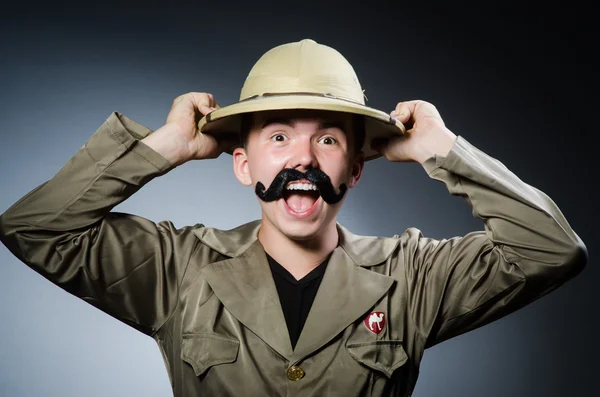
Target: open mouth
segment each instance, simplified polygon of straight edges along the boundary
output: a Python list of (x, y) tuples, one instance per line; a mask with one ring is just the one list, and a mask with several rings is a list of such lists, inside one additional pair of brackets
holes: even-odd
[(283, 193), (283, 198), (290, 209), (297, 213), (303, 213), (309, 210), (313, 206), (320, 196), (320, 194), (316, 186), (310, 182), (306, 181), (294, 181), (289, 183)]

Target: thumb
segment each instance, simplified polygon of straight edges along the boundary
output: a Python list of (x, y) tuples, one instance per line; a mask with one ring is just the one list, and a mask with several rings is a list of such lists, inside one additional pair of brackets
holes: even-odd
[(199, 111), (201, 112), (203, 116), (205, 116), (215, 110), (219, 108), (219, 106), (213, 107), (202, 104), (198, 106)]

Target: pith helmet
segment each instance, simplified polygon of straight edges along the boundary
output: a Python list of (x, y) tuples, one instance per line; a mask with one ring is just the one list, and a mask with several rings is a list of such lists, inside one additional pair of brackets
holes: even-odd
[(373, 138), (397, 136), (406, 132), (405, 126), (385, 112), (365, 105), (364, 93), (353, 67), (337, 50), (309, 39), (305, 39), (298, 42), (287, 43), (272, 48), (259, 58), (250, 71), (241, 90), (239, 102), (215, 110), (200, 120), (198, 126), (200, 131), (214, 136), (218, 139), (233, 139), (239, 135), (241, 127), (241, 114), (270, 110), (297, 109), (307, 109), (345, 112), (365, 116), (365, 139), (363, 150), (367, 161), (381, 156), (369, 147)]

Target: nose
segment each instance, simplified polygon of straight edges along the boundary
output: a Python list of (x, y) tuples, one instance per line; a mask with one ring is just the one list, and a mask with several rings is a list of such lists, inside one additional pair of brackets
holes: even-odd
[(299, 139), (294, 146), (291, 162), (291, 167), (304, 172), (305, 171), (311, 168), (318, 168), (318, 161), (312, 144), (311, 139)]

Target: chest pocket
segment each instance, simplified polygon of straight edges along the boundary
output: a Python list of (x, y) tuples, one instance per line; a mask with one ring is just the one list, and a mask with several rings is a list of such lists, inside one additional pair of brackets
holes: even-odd
[(181, 358), (193, 367), (196, 376), (200, 376), (212, 366), (234, 362), (237, 358), (240, 342), (236, 339), (224, 337), (220, 335), (208, 333), (195, 334), (186, 334), (182, 335)]
[(395, 370), (405, 364), (408, 358), (401, 341), (393, 340), (381, 340), (379, 341), (353, 342), (346, 345), (349, 355), (360, 363), (372, 369), (380, 372), (390, 379)]

